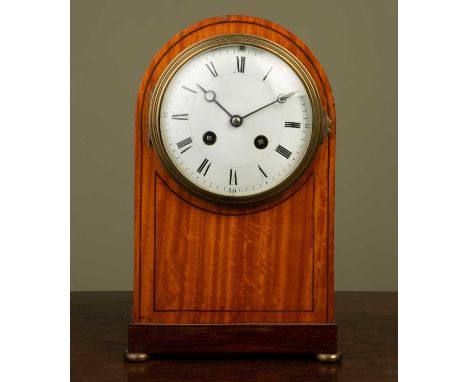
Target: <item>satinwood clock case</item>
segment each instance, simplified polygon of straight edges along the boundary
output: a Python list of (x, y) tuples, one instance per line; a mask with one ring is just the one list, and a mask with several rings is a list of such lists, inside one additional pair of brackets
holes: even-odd
[[(204, 20), (180, 32), (156, 54), (145, 74), (138, 93), (135, 129), (135, 196), (133, 316), (128, 332), (128, 360), (145, 360), (149, 353), (232, 352), (320, 353), (327, 360), (337, 360), (337, 328), (334, 315), (334, 265), (335, 110), (331, 89), (323, 68), (307, 46), (289, 31), (274, 23), (248, 16), (224, 16)], [(164, 69), (180, 52), (203, 39), (224, 34), (238, 34), (260, 36), (283, 46), (296, 56), (307, 69), (317, 86), (323, 106), (330, 120), (330, 132), (318, 149), (312, 163), (290, 188), (274, 200), (251, 206), (233, 206), (216, 203), (196, 196), (185, 189), (166, 169), (149, 139), (149, 100), (154, 86)]]

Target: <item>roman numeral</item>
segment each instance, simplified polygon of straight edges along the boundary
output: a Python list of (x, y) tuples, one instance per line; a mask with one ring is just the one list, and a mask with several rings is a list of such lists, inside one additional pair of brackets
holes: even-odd
[(236, 56), (237, 62), (237, 71), (240, 73), (244, 73), (245, 69), (245, 57), (242, 57)]
[[(177, 143), (177, 147), (180, 149), (186, 146), (187, 146), (192, 143), (192, 139), (193, 138), (189, 137)], [(190, 146), (186, 148), (180, 153), (183, 153), (190, 149), (193, 146)]]
[(197, 170), (198, 173), (202, 173), (204, 169), (205, 170), (203, 174), (205, 177), (211, 165), (211, 161), (210, 163), (207, 159), (204, 159)]
[(196, 91), (185, 86), (182, 86), (182, 88), (193, 93), (197, 94), (197, 91)]
[(289, 159), (290, 155), (291, 157), (292, 152), (291, 152), (282, 146), (280, 145), (279, 144), (275, 151), (277, 152), (286, 158)]
[(263, 79), (263, 81), (265, 81), (267, 77), (273, 68), (271, 66), (270, 68), (266, 74)]
[(230, 169), (230, 176), (229, 185), (237, 185), (237, 174), (235, 170)]
[(288, 128), (300, 128), (301, 123), (299, 122), (285, 122), (285, 127)]
[(260, 167), (262, 166), (258, 165), (258, 168), (261, 173), (265, 178), (269, 176), (265, 173), (265, 171)]
[(172, 117), (172, 119), (177, 120), (188, 120), (188, 114), (173, 114)]
[(210, 61), (211, 68), (208, 64), (205, 64), (208, 69), (213, 76), (213, 77), (217, 77), (218, 75), (218, 74), (214, 66), (213, 62)]

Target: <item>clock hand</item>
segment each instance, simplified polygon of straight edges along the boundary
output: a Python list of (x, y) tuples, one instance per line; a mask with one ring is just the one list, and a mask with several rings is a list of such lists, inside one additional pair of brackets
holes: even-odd
[(289, 92), (285, 95), (279, 95), (278, 98), (278, 102), (283, 103), (289, 98), (294, 95), (297, 91), (297, 90)]
[(198, 87), (203, 91), (205, 100), (208, 102), (215, 102), (222, 110), (228, 114), (230, 118), (234, 117), (216, 100), (216, 93), (213, 91), (204, 89), (201, 85), (197, 84)]
[(277, 99), (245, 115), (241, 118), (243, 119), (261, 110), (278, 102), (279, 103), (283, 103), (290, 97), (296, 93), (296, 91), (293, 91), (286, 94), (287, 95), (280, 94), (277, 98)]

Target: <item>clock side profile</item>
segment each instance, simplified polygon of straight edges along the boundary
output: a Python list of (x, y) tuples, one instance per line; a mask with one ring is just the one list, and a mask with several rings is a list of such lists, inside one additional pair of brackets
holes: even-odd
[(154, 57), (144, 76), (138, 94), (135, 123), (135, 199), (133, 316), (128, 331), (127, 361), (146, 361), (150, 354), (207, 352), (248, 353), (310, 353), (323, 362), (339, 362), (334, 306), (334, 230), (335, 110), (331, 89), (323, 68), (307, 46), (290, 32), (278, 25), (262, 19), (245, 16), (223, 16), (204, 20), (177, 34)]

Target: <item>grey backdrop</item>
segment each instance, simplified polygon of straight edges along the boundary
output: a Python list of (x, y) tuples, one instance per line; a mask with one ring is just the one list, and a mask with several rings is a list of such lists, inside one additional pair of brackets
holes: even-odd
[(252, 0), (238, 1), (72, 0), (71, 5), (71, 289), (76, 291), (97, 290), (132, 290), (133, 190), (133, 147), (134, 111), (138, 86), (151, 59), (166, 41), (182, 29), (204, 18), (226, 14), (243, 14), (261, 17), (278, 23), (290, 30), (308, 44), (326, 70), (334, 92), (337, 116), (336, 207), (336, 290), (395, 291), (397, 286), (397, 0), (311, 0), (293, 1)]

